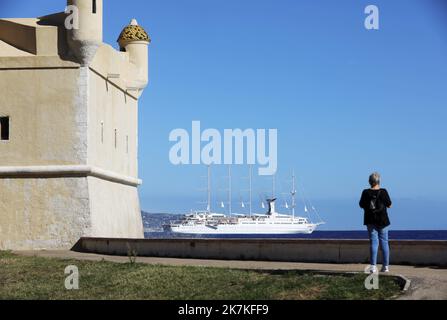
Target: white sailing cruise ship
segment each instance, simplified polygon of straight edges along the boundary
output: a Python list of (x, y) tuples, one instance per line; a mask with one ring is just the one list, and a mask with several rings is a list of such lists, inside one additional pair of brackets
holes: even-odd
[[(295, 197), (296, 193), (295, 186), (295, 176), (292, 177), (292, 189), (291, 193), (292, 199), (292, 214), (281, 214), (276, 211), (276, 198), (266, 200), (269, 208), (267, 214), (253, 214), (251, 211), (251, 180), (251, 167), (250, 170), (250, 214), (245, 215), (241, 214), (232, 214), (228, 215), (217, 213), (212, 213), (210, 209), (211, 198), (210, 185), (210, 166), (208, 169), (208, 203), (207, 210), (203, 211), (196, 211), (185, 215), (181, 220), (173, 222), (163, 226), (164, 230), (168, 232), (184, 234), (221, 235), (237, 235), (254, 234), (258, 235), (305, 234), (310, 234), (320, 225), (325, 222), (313, 223), (308, 218), (295, 215)], [(229, 175), (230, 181), (229, 198), (229, 204), (231, 204), (231, 170)]]

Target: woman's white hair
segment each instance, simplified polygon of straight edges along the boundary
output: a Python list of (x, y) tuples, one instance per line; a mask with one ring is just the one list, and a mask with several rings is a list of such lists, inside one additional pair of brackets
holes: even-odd
[(380, 185), (380, 181), (381, 177), (379, 173), (377, 172), (373, 172), (369, 177), (369, 183), (371, 187), (376, 187), (374, 186)]

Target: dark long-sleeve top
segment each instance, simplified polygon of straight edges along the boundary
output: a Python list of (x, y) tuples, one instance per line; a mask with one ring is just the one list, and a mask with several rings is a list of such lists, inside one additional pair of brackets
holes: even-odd
[[(387, 208), (391, 207), (392, 203), (389, 195), (387, 190), (382, 188), (379, 195), (379, 190), (369, 189), (363, 190), (359, 204), (362, 209), (364, 209), (364, 225), (373, 225), (382, 228), (386, 227), (390, 225), (390, 221), (388, 215)], [(374, 198), (378, 196), (377, 201), (380, 201), (383, 205), (384, 209), (380, 212), (373, 213), (369, 208), (371, 201)]]

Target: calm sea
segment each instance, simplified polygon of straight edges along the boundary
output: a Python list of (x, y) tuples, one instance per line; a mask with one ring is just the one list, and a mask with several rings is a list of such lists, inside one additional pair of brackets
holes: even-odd
[[(146, 231), (144, 236), (147, 238), (227, 238), (254, 238), (285, 239), (289, 238), (320, 239), (369, 239), (366, 230), (352, 231), (316, 231), (309, 235), (300, 234), (292, 235), (221, 235), (217, 236), (195, 235), (187, 235), (175, 234), (163, 232), (162, 225), (180, 217), (179, 215), (159, 214), (151, 214), (144, 212), (142, 213), (144, 226)], [(393, 230), (391, 229), (389, 234), (390, 239), (401, 240), (447, 240), (447, 230)]]
[[(146, 232), (144, 237), (149, 238), (256, 238), (279, 239), (303, 238), (304, 239), (368, 239), (368, 235), (366, 231), (316, 231), (309, 235), (298, 234), (296, 235), (221, 235), (217, 236), (197, 235), (185, 235), (173, 234), (162, 232)], [(397, 231), (390, 230), (389, 235), (390, 239), (399, 240), (447, 240), (447, 230), (421, 230), (407, 231), (395, 230)]]

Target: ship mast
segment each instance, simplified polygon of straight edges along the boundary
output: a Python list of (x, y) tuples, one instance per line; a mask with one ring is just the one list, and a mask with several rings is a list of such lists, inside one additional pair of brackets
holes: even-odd
[(252, 165), (249, 165), (249, 215), (252, 216)]
[(211, 165), (208, 165), (207, 185), (207, 210), (210, 214), (211, 212)]
[(272, 199), (276, 198), (275, 197), (276, 180), (276, 174), (275, 174), (273, 175), (272, 176)]
[(292, 172), (292, 189), (291, 193), (292, 199), (292, 212), (293, 218), (295, 218), (295, 214), (296, 200), (296, 193), (297, 193), (295, 185), (295, 174), (293, 170)]
[(228, 168), (228, 181), (229, 185), (228, 190), (228, 199), (229, 213), (231, 216), (232, 212), (232, 180), (231, 169), (231, 165), (229, 165)]

